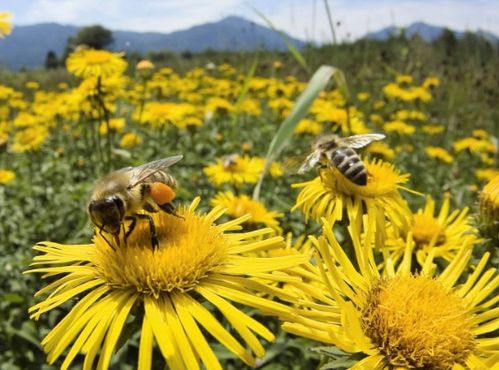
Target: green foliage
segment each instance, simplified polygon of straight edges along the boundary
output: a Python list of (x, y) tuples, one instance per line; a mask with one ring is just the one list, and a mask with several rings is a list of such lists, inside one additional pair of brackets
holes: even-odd
[(112, 31), (100, 25), (94, 25), (81, 28), (72, 40), (72, 44), (77, 46), (80, 45), (85, 45), (91, 48), (98, 49), (103, 49), (110, 45), (114, 40), (112, 35)]
[(59, 61), (58, 61), (56, 53), (53, 51), (51, 50), (47, 52), (47, 53), (45, 61), (45, 69), (56, 69), (59, 65)]
[[(385, 100), (380, 90), (398, 73), (408, 73), (420, 80), (429, 75), (439, 76), (442, 84), (434, 93), (434, 100), (424, 107), (418, 103), (413, 104), (414, 109), (425, 109), (432, 122), (444, 124), (447, 128), (444, 135), (437, 137), (416, 136), (408, 137), (393, 135), (385, 141), (391, 146), (412, 144), (414, 151), (398, 153), (393, 161), (401, 171), (413, 174), (408, 187), (435, 195), (438, 200), (446, 190), (452, 193), (453, 207), (460, 208), (476, 203), (476, 194), (470, 186), (478, 183), (473, 172), (482, 165), (477, 157), (465, 151), (456, 156), (456, 163), (448, 166), (441, 165), (424, 155), (424, 148), (430, 145), (450, 147), (455, 139), (469, 134), (476, 127), (497, 135), (499, 131), (498, 94), (497, 90), (499, 55), (497, 47), (467, 34), (462, 40), (450, 40), (444, 35), (432, 45), (417, 39), (393, 38), (385, 42), (362, 40), (351, 44), (305, 49), (302, 54), (312, 71), (324, 64), (335, 66), (348, 77), (349, 95), (344, 82), (336, 81), (335, 87), (344, 88), (343, 94), (359, 109), (372, 127), (377, 128), (369, 117), (376, 112), (372, 105), (354, 100), (357, 92), (369, 92), (374, 100)], [(63, 243), (89, 243), (93, 232), (86, 213), (86, 204), (94, 182), (106, 172), (99, 159), (99, 148), (94, 141), (98, 122), (82, 121), (79, 125), (86, 125), (79, 138), (69, 138), (63, 122), (55, 122), (55, 133), (39, 152), (26, 155), (0, 151), (1, 168), (8, 167), (16, 172), (17, 178), (12, 185), (0, 187), (0, 370), (21, 369), (55, 369), (45, 363), (45, 356), (38, 343), (68, 310), (68, 306), (61, 307), (37, 322), (29, 320), (27, 310), (34, 302), (33, 293), (41, 286), (38, 277), (23, 274), (32, 257), (32, 244), (46, 239)], [(134, 132), (143, 137), (143, 143), (132, 150), (117, 149), (119, 136), (109, 136), (112, 145), (111, 160), (113, 168), (136, 165), (158, 158), (184, 152), (185, 158), (174, 172), (180, 183), (179, 199), (187, 199), (201, 194), (205, 203), (219, 190), (212, 186), (202, 172), (203, 167), (222, 155), (241, 151), (242, 143), (251, 143), (251, 155), (266, 155), (269, 162), (275, 158), (287, 142), (286, 154), (303, 154), (308, 150), (312, 137), (293, 135), (293, 131), (300, 118), (304, 117), (314, 98), (325, 88), (332, 76), (342, 77), (333, 67), (322, 67), (316, 74), (288, 117), (279, 127), (282, 120), (266, 107), (259, 117), (221, 115), (202, 127), (181, 132), (171, 126), (153, 132), (142, 125), (134, 125)], [(290, 74), (303, 81), (309, 80), (309, 74), (292, 54), (284, 53), (204, 53), (184, 56), (164, 52), (150, 53), (158, 67), (170, 66), (180, 74), (209, 62), (217, 63), (230, 62), (245, 78), (237, 102), (244, 101), (249, 78), (259, 75), (283, 79)], [(322, 355), (322, 368), (347, 368), (358, 359), (333, 348), (310, 350), (314, 343), (280, 332), (275, 344), (266, 344), (268, 351), (258, 368), (270, 370), (316, 368)], [(299, 212), (289, 213), (295, 198), (295, 191), (288, 186), (302, 178), (285, 176), (277, 179), (267, 178), (263, 184), (260, 198), (269, 208), (287, 212), (282, 221), (283, 226), (297, 235), (315, 226), (305, 225)], [(76, 82), (64, 70), (0, 72), (2, 83), (24, 91), (27, 97), (34, 93), (23, 88), (28, 81), (38, 81), (44, 89), (55, 90), (61, 81), (76, 87)], [(130, 334), (130, 340), (120, 350), (114, 361), (114, 369), (133, 368), (137, 357), (138, 337)], [(240, 369), (245, 367), (221, 349), (217, 352), (227, 369)], [(277, 334), (280, 326), (272, 318), (257, 318)], [(398, 109), (398, 103), (387, 101), (387, 117)], [(411, 197), (413, 210), (425, 200), (420, 197)], [(284, 62), (283, 70), (276, 70), (271, 66), (277, 60)], [(219, 142), (214, 137), (221, 132), (225, 138)], [(249, 187), (242, 187), (240, 193), (249, 193)], [(127, 125), (133, 124), (128, 110)], [(155, 363), (155, 368), (164, 369), (162, 364)], [(269, 140), (274, 139), (269, 150)]]

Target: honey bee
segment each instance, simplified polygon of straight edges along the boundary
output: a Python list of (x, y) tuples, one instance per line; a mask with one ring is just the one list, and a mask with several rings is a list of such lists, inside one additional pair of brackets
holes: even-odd
[(168, 173), (168, 168), (180, 161), (184, 156), (176, 155), (147, 163), (137, 167), (127, 167), (111, 172), (99, 181), (93, 191), (88, 207), (88, 211), (91, 221), (97, 228), (106, 241), (103, 231), (112, 235), (118, 241), (121, 228), (125, 231), (124, 221), (131, 221), (129, 227), (124, 236), (125, 243), (135, 227), (138, 219), (148, 220), (151, 237), (151, 244), (154, 250), (159, 246), (155, 225), (151, 216), (140, 212), (144, 210), (150, 212), (163, 211), (176, 216), (172, 201), (175, 197), (176, 181), (172, 175)]
[(237, 163), (237, 162), (239, 158), (239, 155), (235, 153), (233, 154), (231, 154), (225, 155), (221, 157), (221, 161), (223, 168), (227, 170), (231, 169), (238, 164)]
[(365, 186), (367, 183), (368, 173), (362, 161), (359, 156), (354, 150), (364, 147), (374, 141), (382, 140), (386, 137), (382, 134), (369, 134), (355, 135), (342, 138), (337, 135), (333, 134), (321, 136), (316, 140), (312, 146), (312, 151), (306, 158), (297, 172), (301, 174), (316, 166), (320, 168), (331, 167), (335, 167), (349, 180), (356, 185)]

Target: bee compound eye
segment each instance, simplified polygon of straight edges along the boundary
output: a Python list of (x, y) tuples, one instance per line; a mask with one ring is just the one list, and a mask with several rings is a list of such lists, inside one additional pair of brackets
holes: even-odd
[(125, 209), (123, 200), (117, 196), (113, 196), (110, 200), (111, 200), (113, 204), (119, 212), (120, 218), (121, 219), (124, 217)]

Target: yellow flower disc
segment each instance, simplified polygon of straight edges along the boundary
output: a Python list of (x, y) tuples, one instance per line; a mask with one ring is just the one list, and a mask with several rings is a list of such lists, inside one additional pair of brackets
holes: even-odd
[(412, 228), (413, 238), (417, 245), (428, 244), (436, 237), (436, 244), (437, 246), (445, 242), (446, 237), (445, 234), (445, 230), (439, 223), (435, 218), (423, 213), (419, 213), (414, 215), (413, 223)]
[[(155, 251), (151, 246), (151, 236), (148, 222), (140, 220), (127, 241), (127, 247), (115, 246), (114, 251), (101, 235), (97, 234), (95, 240), (96, 248), (95, 265), (102, 276), (111, 286), (119, 288), (133, 288), (140, 293), (151, 293), (156, 297), (162, 292), (170, 292), (176, 289), (182, 292), (189, 290), (211, 271), (224, 262), (227, 256), (229, 243), (219, 226), (212, 224), (210, 219), (184, 209), (176, 210), (180, 218), (163, 212), (152, 214), (154, 222), (157, 227), (157, 234), (159, 242), (159, 248)], [(122, 240), (123, 233), (119, 236)]]
[(84, 49), (70, 54), (66, 62), (67, 68), (69, 72), (81, 78), (100, 77), (105, 78), (114, 75), (118, 75), (124, 72), (127, 66), (126, 61), (122, 59), (121, 54), (109, 52), (105, 50)]
[(418, 276), (398, 276), (390, 279), (381, 280), (370, 289), (362, 314), (362, 327), (365, 333), (377, 347), (391, 365), (414, 369), (427, 369), (440, 370), (451, 369), (455, 363), (464, 364), (467, 357), (474, 350), (476, 345), (474, 340), (472, 318), (467, 309), (463, 300), (446, 289), (442, 283), (426, 277)]
[[(412, 212), (398, 190), (408, 180), (409, 174), (401, 174), (392, 164), (377, 160), (363, 162), (368, 172), (368, 180), (366, 186), (360, 186), (353, 183), (344, 176), (335, 168), (327, 168), (321, 171), (321, 176), (308, 182), (292, 185), (296, 187), (304, 187), (297, 198), (296, 203), (293, 209), (300, 209), (304, 214), (306, 218), (311, 217), (317, 221), (324, 217), (330, 221), (341, 221), (345, 213), (350, 221), (362, 222), (362, 218), (357, 216), (367, 213), (367, 222), (369, 226), (368, 238), (376, 237), (376, 243), (381, 245), (385, 235), (386, 219), (398, 230), (407, 229)], [(375, 229), (381, 232), (375, 233)]]

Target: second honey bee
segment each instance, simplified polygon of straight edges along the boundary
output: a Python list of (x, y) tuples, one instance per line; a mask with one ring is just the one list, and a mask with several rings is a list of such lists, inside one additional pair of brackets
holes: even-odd
[(372, 142), (384, 139), (384, 134), (369, 134), (355, 135), (342, 138), (336, 134), (325, 135), (318, 138), (312, 146), (312, 152), (308, 155), (298, 171), (298, 173), (303, 173), (318, 165), (319, 168), (332, 167), (336, 167), (348, 180), (357, 185), (363, 186), (367, 185), (368, 173), (361, 159), (354, 149), (358, 149), (366, 146)]
[[(118, 240), (121, 229), (125, 230), (125, 243), (135, 227), (138, 219), (148, 220), (150, 230), (152, 247), (156, 249), (159, 245), (154, 222), (151, 216), (140, 211), (144, 210), (150, 212), (163, 211), (176, 216), (172, 202), (175, 197), (176, 179), (168, 172), (168, 168), (180, 161), (184, 156), (179, 155), (161, 159), (136, 167), (128, 167), (111, 172), (99, 181), (95, 187), (88, 206), (88, 210), (92, 223), (98, 228), (101, 235), (103, 231), (112, 235)], [(131, 221), (127, 231), (124, 225), (124, 221)]]

